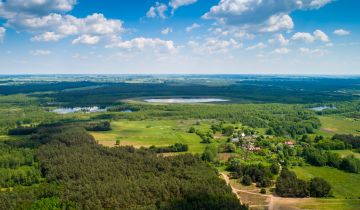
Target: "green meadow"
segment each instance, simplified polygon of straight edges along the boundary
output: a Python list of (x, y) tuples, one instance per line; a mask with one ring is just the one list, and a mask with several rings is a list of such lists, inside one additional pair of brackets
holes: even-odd
[[(142, 147), (140, 146), (148, 147), (153, 145), (158, 146), (166, 146), (178, 143), (188, 144), (189, 148), (189, 152), (196, 153), (202, 153), (207, 145), (201, 143), (200, 137), (195, 134), (186, 132), (196, 122), (192, 120), (151, 120), (137, 121), (122, 120), (118, 121), (111, 121), (112, 131), (100, 132), (91, 132), (95, 139), (101, 144), (108, 146), (114, 146), (117, 139), (120, 139), (120, 145), (131, 145), (135, 147)], [(205, 129), (207, 125), (200, 125)]]
[(327, 136), (331, 136), (335, 134), (336, 133), (347, 134), (360, 135), (360, 120), (358, 120), (341, 116), (335, 115), (331, 115), (329, 116), (319, 116), (322, 125), (321, 129), (319, 133)]

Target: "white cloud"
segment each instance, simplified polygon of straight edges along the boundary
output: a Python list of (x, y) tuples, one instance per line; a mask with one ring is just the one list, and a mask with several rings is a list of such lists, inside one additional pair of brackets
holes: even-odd
[(164, 35), (166, 35), (172, 32), (173, 31), (172, 28), (171, 28), (168, 27), (164, 29), (160, 32)]
[(77, 38), (72, 41), (72, 44), (82, 44), (93, 45), (97, 44), (100, 40), (100, 37), (98, 36), (91, 36), (86, 34), (84, 35), (83, 35)]
[(195, 53), (202, 54), (210, 54), (223, 53), (227, 53), (231, 50), (238, 49), (242, 47), (242, 44), (238, 42), (233, 39), (225, 40), (213, 38), (209, 38), (203, 43), (201, 43), (193, 41), (189, 41), (188, 44), (193, 50)]
[(84, 18), (77, 18), (71, 15), (67, 15), (55, 14), (53, 13), (46, 16), (40, 17), (32, 17), (16, 19), (12, 19), (8, 20), (7, 25), (21, 31), (25, 30), (34, 33), (40, 33), (40, 35), (36, 35), (32, 40), (37, 41), (55, 41), (68, 36), (89, 34), (87, 35), (112, 35), (120, 33), (124, 30), (122, 26), (123, 22), (119, 20), (113, 19), (109, 19), (105, 18), (103, 14), (99, 14), (95, 13)]
[(0, 4), (0, 16), (4, 16), (8, 18), (12, 16), (15, 16), (19, 14), (33, 16), (46, 15), (53, 12), (59, 12), (61, 13), (71, 11), (78, 1), (74, 0), (8, 0), (6, 1), (1, 1)]
[(303, 32), (298, 32), (294, 34), (291, 39), (294, 40), (298, 40), (308, 42), (314, 42), (315, 40), (315, 39), (312, 34)]
[(345, 36), (350, 34), (350, 32), (346, 30), (342, 29), (338, 29), (333, 32), (335, 35), (341, 36)]
[(175, 10), (180, 7), (189, 5), (193, 4), (197, 2), (197, 0), (170, 0), (169, 5), (170, 6)]
[(264, 26), (261, 26), (260, 31), (261, 32), (273, 32), (285, 29), (291, 30), (294, 26), (294, 24), (291, 17), (288, 15), (275, 15), (273, 16), (272, 16), (266, 21)]
[(30, 54), (34, 56), (46, 56), (51, 54), (52, 52), (48, 50), (34, 50), (30, 51)]
[(150, 18), (154, 18), (158, 16), (159, 17), (163, 19), (167, 18), (166, 17), (165, 12), (167, 11), (167, 7), (166, 5), (162, 3), (157, 2), (156, 1), (155, 6), (151, 6), (147, 13), (146, 14), (147, 17)]
[(270, 1), (260, 0), (221, 0), (218, 4), (212, 7), (208, 12), (203, 15), (203, 18), (208, 19), (214, 19), (223, 24), (239, 26), (250, 28), (260, 28), (260, 31), (265, 32), (271, 32), (283, 29), (290, 29), (293, 27), (293, 23), (289, 15), (292, 11), (299, 10), (317, 9), (331, 2), (333, 0), (274, 0)]
[(158, 53), (172, 53), (176, 52), (176, 48), (173, 42), (174, 41), (166, 40), (162, 40), (157, 38), (153, 39), (154, 38), (150, 38), (138, 37), (140, 38), (135, 38), (131, 40), (125, 41), (118, 41), (106, 46), (108, 48), (118, 48), (131, 51), (134, 50), (139, 50), (141, 51), (150, 50), (154, 51)]
[(200, 27), (200, 25), (196, 23), (194, 23), (190, 26), (186, 27), (186, 31), (189, 32), (190, 32), (195, 29)]
[(308, 43), (314, 42), (314, 41), (318, 40), (324, 42), (328, 42), (330, 41), (328, 36), (324, 32), (320, 30), (317, 30), (313, 32), (313, 34), (308, 33), (304, 32), (298, 32), (293, 35), (291, 39), (293, 40), (304, 41)]
[(278, 48), (274, 50), (273, 53), (280, 54), (284, 55), (289, 53), (292, 51), (290, 49), (286, 48)]
[(247, 48), (245, 49), (248, 50), (254, 50), (263, 49), (267, 47), (264, 43), (260, 42), (260, 43), (254, 45)]
[(284, 46), (289, 44), (289, 40), (287, 40), (282, 34), (278, 34), (274, 36), (274, 38), (268, 40), (268, 41), (270, 44), (274, 44), (278, 43), (283, 46)]
[(328, 54), (328, 51), (324, 49), (314, 49), (304, 48), (300, 48), (299, 51), (302, 54), (309, 55), (322, 56)]
[(328, 42), (330, 41), (328, 36), (324, 32), (320, 30), (316, 30), (316, 32), (315, 30), (313, 34), (315, 38), (316, 39), (317, 39), (323, 42)]
[(63, 35), (57, 34), (53, 32), (45, 32), (45, 33), (38, 35), (35, 36), (31, 38), (31, 41), (35, 41), (50, 42), (54, 42), (58, 41), (64, 37)]
[(3, 27), (0, 27), (0, 43), (2, 43), (4, 39), (6, 31), (7, 30)]

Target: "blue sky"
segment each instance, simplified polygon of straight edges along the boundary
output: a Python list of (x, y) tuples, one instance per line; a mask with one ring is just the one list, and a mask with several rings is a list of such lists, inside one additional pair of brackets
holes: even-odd
[(92, 0), (0, 0), (0, 74), (71, 73), (146, 74), (168, 74), (181, 73), (204, 74), (210, 73), (249, 74), (360, 74), (360, 2), (356, 0), (199, 0)]

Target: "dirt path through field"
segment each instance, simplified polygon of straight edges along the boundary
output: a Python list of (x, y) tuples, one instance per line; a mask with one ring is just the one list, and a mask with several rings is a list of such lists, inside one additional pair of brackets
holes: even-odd
[(273, 205), (273, 196), (271, 195), (267, 195), (258, 193), (250, 192), (245, 190), (241, 190), (236, 188), (230, 184), (230, 179), (228, 175), (224, 173), (221, 173), (222, 176), (227, 184), (228, 185), (231, 187), (232, 191), (237, 197), (240, 201), (241, 202), (242, 202), (240, 196), (239, 197), (239, 192), (240, 192), (244, 193), (258, 196), (266, 198), (268, 202), (268, 205), (250, 205), (250, 207), (268, 207), (269, 210), (274, 210)]

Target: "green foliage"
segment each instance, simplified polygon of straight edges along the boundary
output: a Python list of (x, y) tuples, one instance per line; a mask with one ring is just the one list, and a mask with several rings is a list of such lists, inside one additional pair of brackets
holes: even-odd
[(180, 152), (184, 152), (188, 151), (188, 145), (179, 143), (176, 143), (176, 144), (165, 147), (160, 147), (152, 146), (149, 148), (151, 151), (155, 151), (157, 153), (163, 153)]
[(201, 158), (205, 161), (211, 162), (216, 160), (218, 155), (217, 147), (213, 145), (208, 145), (205, 149), (204, 153), (202, 154)]
[(37, 147), (36, 158), (39, 162), (40, 169), (50, 186), (55, 184), (56, 188), (49, 188), (50, 192), (42, 188), (37, 190), (36, 185), (23, 191), (19, 188), (12, 191), (0, 192), (0, 203), (4, 204), (6, 209), (89, 209), (218, 209), (247, 209), (241, 205), (231, 190), (217, 175), (216, 171), (196, 157), (190, 154), (164, 158), (158, 156), (152, 152), (144, 150), (137, 150), (132, 147), (124, 147), (106, 148), (94, 143), (94, 139), (81, 128), (53, 127), (39, 129), (38, 133), (31, 138), (43, 143)]
[(248, 175), (246, 175), (242, 177), (242, 179), (241, 183), (246, 186), (250, 186), (252, 184), (252, 180), (250, 176)]
[(284, 168), (281, 172), (280, 176), (277, 178), (276, 183), (276, 188), (275, 190), (278, 195), (284, 197), (307, 197), (309, 194), (307, 184), (304, 180), (298, 179), (295, 173), (291, 171), (290, 171), (286, 168)]
[(323, 179), (318, 177), (314, 177), (316, 178), (312, 178), (309, 183), (309, 188), (310, 196), (313, 197), (328, 197), (330, 194), (331, 187), (329, 183)]
[(355, 173), (359, 173), (360, 171), (360, 160), (352, 156), (348, 156), (344, 158), (343, 158), (340, 164), (340, 169), (344, 170), (348, 172)]
[(236, 151), (236, 146), (232, 143), (221, 143), (218, 147), (218, 151), (221, 153), (232, 153)]
[(266, 189), (265, 188), (261, 188), (260, 193), (262, 194), (266, 194)]

